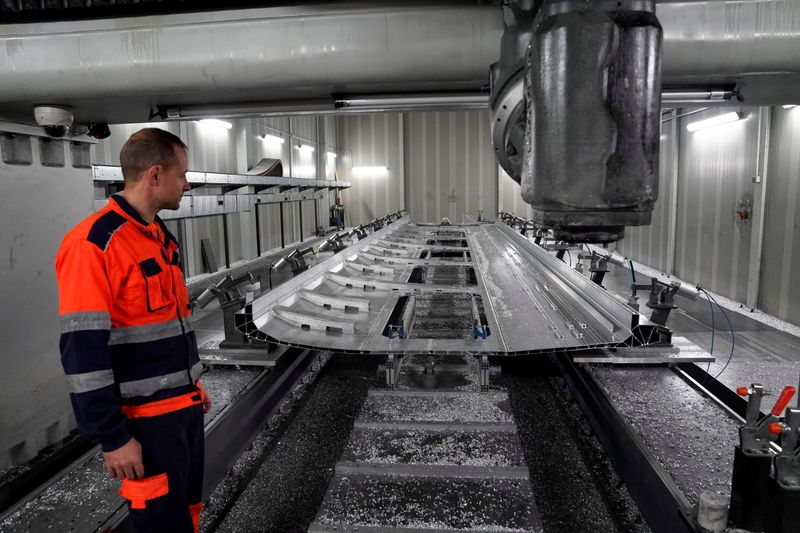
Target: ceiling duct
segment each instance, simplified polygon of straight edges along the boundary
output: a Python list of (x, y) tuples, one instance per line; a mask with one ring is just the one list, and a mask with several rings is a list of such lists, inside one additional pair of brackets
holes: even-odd
[[(78, 122), (143, 122), (155, 106), (224, 105), (243, 102), (331, 99), (331, 95), (451, 92), (480, 92), (487, 84), (487, 67), (499, 59), (501, 47), (524, 50), (525, 31), (503, 43), (503, 14), (496, 4), (397, 2), (393, 3), (311, 4), (140, 17), (31, 24), (0, 24), (0, 116), (32, 118), (32, 105), (43, 102), (72, 107)], [(800, 90), (800, 1), (742, 1), (695, 0), (676, 2), (657, 2), (657, 15), (664, 29), (663, 82), (667, 87), (733, 85), (745, 105), (792, 103)]]

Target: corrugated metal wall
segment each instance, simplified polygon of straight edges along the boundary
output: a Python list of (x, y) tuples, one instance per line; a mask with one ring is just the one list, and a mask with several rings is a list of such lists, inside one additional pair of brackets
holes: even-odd
[[(757, 163), (760, 143), (765, 143), (759, 136), (759, 108), (741, 108), (748, 117), (735, 123), (692, 133), (686, 130), (687, 124), (717, 115), (730, 110), (711, 109), (680, 118), (676, 124), (677, 154), (673, 151), (673, 132), (666, 127), (662, 138), (661, 193), (650, 228), (627, 228), (627, 238), (618, 244), (620, 251), (636, 260), (667, 272), (673, 267), (676, 276), (741, 302), (748, 302), (748, 281), (759, 290), (753, 293), (754, 304), (771, 314), (800, 324), (800, 307), (792, 296), (798, 288), (791, 274), (800, 264), (800, 252), (796, 246), (798, 183), (800, 176), (800, 156), (796, 146), (800, 136), (800, 113), (776, 107), (764, 109), (764, 117), (772, 116), (769, 132), (770, 144), (764, 146), (768, 168), (764, 185), (755, 185), (752, 178), (761, 172)], [(740, 202), (750, 203), (754, 217), (765, 217), (764, 244), (760, 274), (750, 271), (751, 254), (757, 265), (757, 252), (753, 240), (753, 223), (737, 221), (735, 211)], [(767, 198), (764, 212), (757, 204), (756, 187), (765, 187)], [(675, 238), (670, 240), (671, 214), (674, 205)], [(676, 197), (672, 198), (670, 184), (673, 174), (677, 187)], [(674, 244), (674, 265), (670, 265), (667, 252)]]
[[(626, 238), (617, 245), (622, 253), (638, 261), (693, 283), (698, 283), (713, 291), (740, 301), (746, 301), (752, 224), (736, 223), (734, 216), (736, 200), (753, 201), (752, 177), (756, 174), (756, 156), (758, 148), (758, 108), (746, 108), (747, 119), (731, 124), (691, 133), (685, 129), (688, 123), (719, 115), (722, 110), (712, 109), (677, 119), (677, 123), (667, 122), (662, 129), (659, 196), (650, 226), (626, 229)], [(669, 264), (670, 233), (673, 205), (675, 210), (674, 264)], [(676, 192), (672, 183), (678, 184)]]
[[(503, 169), (498, 166), (498, 207), (497, 212), (504, 211), (523, 218), (532, 218), (533, 212), (529, 204), (524, 201), (521, 196), (521, 186), (512, 179)], [(485, 212), (484, 219), (491, 220), (498, 215), (497, 213)]]
[(498, 200), (498, 172), (490, 137), (488, 112), (481, 110), (451, 112), (408, 113), (404, 115), (403, 133), (404, 145), (406, 209), (413, 220), (421, 222), (438, 222), (445, 216), (455, 223), (461, 223), (466, 215), (477, 216), (480, 210), (484, 212), (484, 217), (492, 217), (497, 210)]
[(257, 206), (259, 210), (259, 217), (261, 224), (260, 238), (261, 240), (261, 251), (263, 253), (281, 248), (280, 223), (280, 204), (263, 204)]
[[(290, 125), (292, 136), (292, 146), (291, 150), (292, 162), (291, 177), (297, 177), (315, 179), (317, 175), (316, 160), (318, 147), (317, 124), (317, 117), (313, 116), (290, 117)], [(314, 148), (313, 152), (309, 150), (299, 148), (308, 146)]]
[[(119, 154), (121, 149), (124, 144), (133, 133), (147, 127), (153, 127), (165, 130), (179, 136), (181, 135), (181, 128), (179, 122), (162, 122), (158, 123), (136, 124), (110, 125), (111, 136), (91, 146), (91, 160), (93, 164), (102, 165), (119, 165)], [(187, 139), (183, 139), (185, 143)]]
[(634, 258), (638, 261), (666, 273), (671, 274), (674, 268), (668, 256), (669, 244), (671, 239), (670, 230), (672, 222), (671, 217), (675, 191), (674, 173), (676, 170), (677, 148), (675, 144), (680, 136), (679, 125), (668, 121), (662, 125), (660, 148), (659, 175), (659, 196), (652, 214), (652, 223), (648, 226), (626, 228), (625, 238), (616, 245), (621, 254)]
[[(340, 177), (354, 184), (344, 195), (348, 224), (362, 223), (404, 207), (414, 221), (436, 222), (447, 216), (454, 222), (462, 222), (465, 214), (476, 216), (481, 209), (490, 218), (497, 210), (498, 187), (497, 170), (489, 135), (487, 112), (479, 111), (442, 112), (345, 116), (337, 117), (339, 136), (344, 152), (338, 159)], [(387, 166), (388, 173), (350, 173), (350, 167)]]
[(238, 120), (233, 122), (235, 127), (230, 130), (214, 127), (210, 127), (195, 121), (189, 121), (181, 122), (181, 137), (189, 148), (189, 169), (209, 172), (236, 173), (240, 170), (237, 164), (236, 133), (246, 126), (247, 121)]
[(776, 108), (772, 110), (772, 126), (766, 187), (767, 191), (767, 203), (759, 307), (765, 311), (794, 323), (800, 323), (800, 278), (797, 274), (800, 270), (800, 210), (798, 206), (800, 202), (800, 106), (790, 109)]
[[(271, 117), (269, 118), (259, 118), (252, 121), (251, 151), (254, 155), (253, 159), (248, 163), (250, 168), (265, 158), (281, 160), (283, 167), (283, 175), (289, 176), (289, 158), (292, 148), (288, 133), (289, 131), (289, 122), (287, 117)], [(276, 141), (263, 138), (267, 134), (285, 139), (283, 144)]]
[[(337, 128), (339, 144), (342, 151), (336, 162), (340, 172), (339, 179), (351, 182), (351, 187), (342, 192), (347, 225), (357, 225), (398, 210), (405, 207), (403, 155), (403, 117), (396, 113), (379, 114), (348, 115), (337, 117)], [(388, 168), (387, 172), (352, 173), (351, 167), (384, 166)]]
[(323, 222), (322, 220), (318, 220), (319, 212), (317, 209), (319, 201), (309, 200), (298, 203), (301, 205), (302, 217), (302, 239), (304, 240), (315, 235), (316, 236), (317, 224)]
[(720, 110), (710, 110), (681, 119), (680, 153), (676, 239), (675, 273), (680, 278), (693, 283), (699, 283), (711, 290), (739, 301), (746, 300), (751, 224), (736, 223), (734, 219), (734, 207), (737, 200), (753, 200), (752, 177), (757, 174), (756, 157), (758, 146), (757, 108), (744, 109), (749, 113), (748, 118), (731, 124), (690, 133), (684, 129), (688, 122), (719, 115)]
[[(274, 117), (251, 120), (232, 120), (233, 128), (229, 130), (210, 128), (193, 121), (145, 124), (112, 125), (112, 136), (92, 148), (93, 163), (103, 165), (119, 165), (119, 150), (131, 134), (144, 127), (160, 127), (180, 136), (189, 147), (189, 170), (229, 173), (243, 173), (265, 158), (281, 159), (283, 166), (283, 175), (316, 179), (317, 158), (318, 152), (337, 151), (337, 134), (334, 117), (318, 118), (325, 133), (325, 145), (318, 146), (317, 123), (318, 117), (304, 117)], [(202, 239), (210, 239), (219, 267), (226, 264), (223, 216), (198, 217), (187, 224), (182, 230), (190, 241), (185, 247), (187, 274), (191, 276), (205, 272), (200, 245)], [(227, 246), (230, 263), (255, 258), (257, 254), (255, 211), (227, 215)], [(281, 244), (279, 207), (275, 206), (260, 206), (259, 216), (261, 253), (279, 248)], [(302, 202), (302, 239), (314, 236), (318, 225), (327, 227), (329, 206), (334, 200), (332, 194), (320, 200)], [(301, 239), (300, 202), (289, 202), (284, 207), (284, 242), (288, 245)], [(286, 139), (283, 144), (263, 139), (265, 133)], [(315, 152), (296, 149), (299, 144), (314, 146)], [(170, 228), (181, 234), (180, 222), (172, 222)], [(204, 193), (221, 194), (221, 190), (205, 187)], [(332, 180), (335, 172), (332, 167), (327, 173)], [(331, 165), (336, 165), (336, 159), (330, 158)]]

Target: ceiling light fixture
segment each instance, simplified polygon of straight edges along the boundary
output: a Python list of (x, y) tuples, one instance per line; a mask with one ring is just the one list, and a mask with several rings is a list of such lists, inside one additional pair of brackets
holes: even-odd
[(269, 134), (265, 134), (263, 137), (264, 142), (265, 141), (283, 144), (286, 140), (282, 137), (277, 136)]
[(356, 95), (335, 100), (335, 108), (340, 111), (386, 111), (460, 109), (485, 109), (489, 99), (488, 94), (482, 93), (461, 94), (455, 93), (453, 94), (394, 94)]
[(314, 165), (299, 165), (294, 167), (294, 171), (295, 177), (310, 177), (314, 175), (316, 171)]
[(296, 147), (298, 150), (308, 152), (314, 152), (314, 147), (306, 144), (297, 144)]
[(356, 174), (385, 174), (388, 172), (388, 168), (385, 166), (356, 166), (352, 168), (352, 172)]
[(685, 128), (690, 132), (694, 132), (700, 130), (714, 127), (734, 122), (744, 118), (745, 114), (737, 112), (730, 112), (721, 115), (690, 123)]
[(327, 152), (327, 157), (332, 158), (336, 158), (337, 156), (337, 154), (333, 152)]
[(789, 104), (785, 105), (782, 105), (782, 108), (786, 109), (790, 109), (795, 107), (798, 105), (796, 104)]
[(715, 88), (683, 89), (679, 88), (663, 89), (661, 95), (662, 107), (672, 107), (682, 104), (720, 102), (729, 101), (735, 94), (732, 88), (724, 88), (718, 87)]
[(232, 123), (225, 121), (217, 119), (200, 119), (198, 122), (201, 124), (218, 128), (228, 130), (232, 129)]

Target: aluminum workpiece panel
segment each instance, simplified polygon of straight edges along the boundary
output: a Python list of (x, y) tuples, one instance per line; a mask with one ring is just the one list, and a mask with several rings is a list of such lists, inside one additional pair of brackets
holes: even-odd
[(637, 324), (640, 316), (585, 277), (501, 223), (466, 226), (417, 226), (404, 217), (377, 231), (256, 300), (237, 316), (237, 327), (252, 338), (276, 343), (355, 353), (471, 353), (513, 355), (579, 349), (620, 344), (630, 337), (632, 327)]

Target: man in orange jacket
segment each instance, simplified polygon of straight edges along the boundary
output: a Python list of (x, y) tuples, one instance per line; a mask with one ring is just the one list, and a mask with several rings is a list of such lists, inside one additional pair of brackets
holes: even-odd
[(122, 480), (121, 495), (127, 499), (132, 520), (138, 532), (197, 532), (201, 507), (204, 451), (203, 416), (212, 405), (198, 382), (202, 369), (190, 320), (191, 313), (177, 242), (157, 214), (162, 209), (178, 209), (183, 192), (190, 190), (186, 177), (188, 161), (187, 146), (176, 136), (160, 129), (146, 128), (132, 135), (121, 150), (120, 158), (125, 187), (122, 193), (113, 195), (104, 208), (85, 219), (66, 235), (57, 254), (55, 266), (59, 287), (61, 324), (60, 350), (76, 420), (84, 433), (101, 444), (108, 475)]

